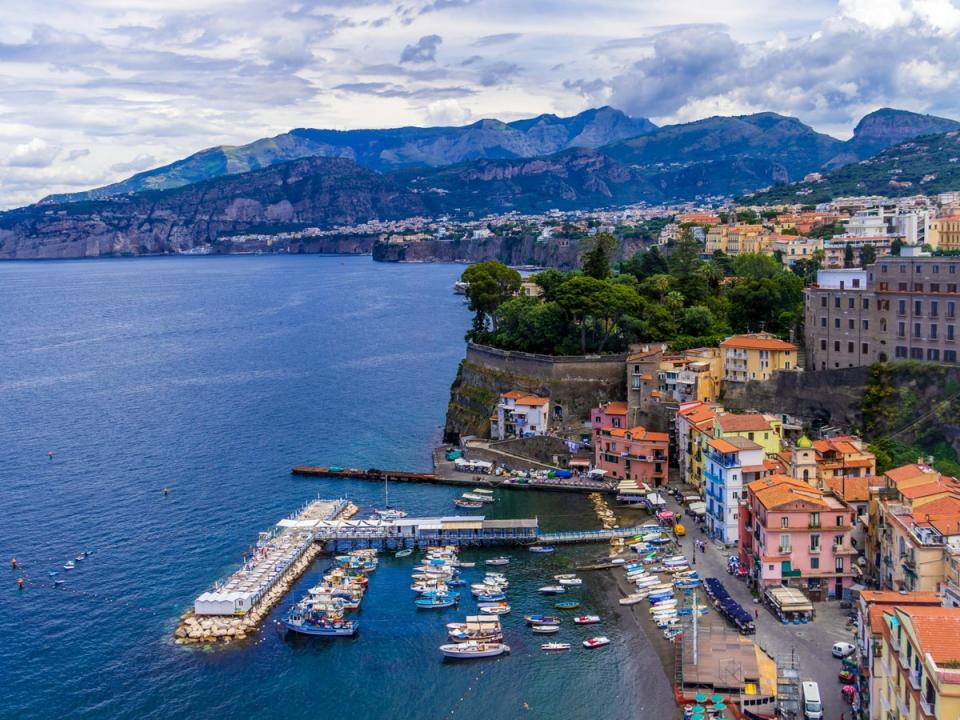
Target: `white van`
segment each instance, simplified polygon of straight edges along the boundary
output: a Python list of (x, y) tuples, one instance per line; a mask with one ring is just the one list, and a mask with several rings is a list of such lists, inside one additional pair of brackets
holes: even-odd
[(818, 685), (816, 682), (808, 681), (802, 683), (803, 703), (804, 717), (808, 720), (822, 720), (823, 716), (822, 705)]

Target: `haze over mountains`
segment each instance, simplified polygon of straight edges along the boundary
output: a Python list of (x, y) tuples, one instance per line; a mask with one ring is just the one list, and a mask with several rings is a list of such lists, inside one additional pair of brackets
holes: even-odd
[[(509, 123), (487, 120), (461, 127), (339, 131), (301, 129), (238, 147), (212, 148), (108, 186), (81, 193), (46, 198), (42, 203), (0, 214), (0, 258), (80, 256), (123, 253), (140, 254), (186, 250), (228, 234), (344, 224), (422, 214), (484, 214), (504, 211), (589, 208), (643, 201), (653, 203), (721, 195), (737, 195), (796, 180), (813, 171), (854, 172), (873, 153), (919, 136), (960, 129), (958, 121), (891, 109), (881, 109), (863, 118), (847, 142), (817, 132), (797, 119), (769, 113), (732, 117), (713, 117), (689, 123), (660, 127), (605, 106), (567, 119), (549, 115)], [(932, 149), (919, 164), (939, 161), (937, 151)]]

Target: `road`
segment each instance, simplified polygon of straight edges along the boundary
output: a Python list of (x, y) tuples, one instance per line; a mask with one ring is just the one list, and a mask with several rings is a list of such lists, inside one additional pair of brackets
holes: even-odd
[[(846, 611), (840, 609), (837, 601), (815, 603), (816, 619), (807, 625), (783, 625), (771, 611), (762, 605), (754, 603), (752, 594), (744, 581), (726, 573), (727, 555), (736, 549), (727, 550), (707, 540), (706, 553), (696, 553), (695, 568), (702, 577), (718, 577), (730, 593), (745, 609), (759, 611), (755, 642), (774, 658), (797, 654), (802, 680), (812, 680), (818, 683), (824, 708), (824, 720), (839, 720), (842, 714), (848, 720), (852, 717), (850, 706), (841, 698), (838, 674), (841, 669), (840, 661), (832, 657), (830, 648), (838, 639), (855, 643), (853, 629), (846, 626)], [(687, 558), (693, 559), (694, 540), (706, 538), (691, 521), (687, 526), (690, 532), (680, 543)], [(671, 510), (682, 514), (682, 510), (672, 498), (667, 498)], [(715, 613), (706, 616), (718, 622), (727, 622)]]

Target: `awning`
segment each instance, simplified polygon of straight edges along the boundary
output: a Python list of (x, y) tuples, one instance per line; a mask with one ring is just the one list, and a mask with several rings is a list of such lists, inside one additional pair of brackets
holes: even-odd
[(591, 463), (590, 459), (586, 458), (577, 458), (575, 457), (570, 459), (568, 462), (568, 467), (589, 467)]

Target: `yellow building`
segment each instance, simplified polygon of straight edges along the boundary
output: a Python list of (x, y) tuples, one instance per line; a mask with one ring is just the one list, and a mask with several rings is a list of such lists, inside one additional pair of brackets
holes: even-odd
[(949, 574), (950, 549), (960, 543), (960, 498), (945, 497), (913, 508), (900, 502), (890, 501), (880, 503), (878, 522), (879, 550), (879, 577), (882, 587), (895, 590), (918, 591), (940, 591)]
[(677, 457), (681, 481), (686, 482), (699, 489), (703, 486), (703, 474), (706, 443), (712, 438), (714, 423), (718, 408), (703, 402), (689, 402), (681, 405), (676, 415)]
[(722, 376), (722, 361), (720, 349), (713, 347), (686, 349), (682, 353), (663, 355), (660, 361), (657, 373), (658, 388), (662, 400), (672, 400), (681, 404), (689, 402), (715, 402), (719, 395)]
[(718, 225), (709, 228), (706, 237), (706, 254), (711, 255), (719, 250), (728, 255), (735, 255), (747, 253), (758, 253), (765, 252), (764, 248), (772, 243), (772, 238), (765, 233), (762, 225)]
[(797, 346), (766, 333), (756, 333), (729, 337), (720, 344), (724, 366), (723, 379), (727, 382), (746, 382), (752, 380), (767, 380), (778, 370), (793, 370), (798, 367), (799, 357)]
[(960, 250), (960, 215), (955, 214), (948, 216), (931, 219), (928, 223), (924, 241), (936, 250)]
[(759, 413), (719, 413), (714, 417), (713, 438), (730, 439), (736, 437), (752, 441), (760, 445), (764, 452), (764, 456), (774, 455), (780, 452), (782, 448), (782, 421), (772, 416)]
[(871, 706), (871, 716), (888, 720), (937, 720), (960, 717), (960, 610), (956, 608), (910, 606), (893, 608), (890, 612), (884, 612), (882, 632), (880, 662), (884, 672), (876, 678), (878, 703)]

